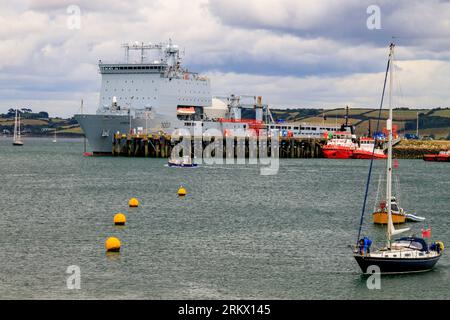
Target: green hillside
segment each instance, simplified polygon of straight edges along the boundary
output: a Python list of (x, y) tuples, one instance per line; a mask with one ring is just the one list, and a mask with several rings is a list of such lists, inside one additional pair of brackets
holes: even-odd
[[(56, 129), (57, 135), (72, 136), (82, 136), (83, 134), (79, 125), (74, 118), (65, 119), (49, 117), (47, 112), (43, 111), (36, 113), (29, 109), (24, 108), (20, 110), (21, 126), (21, 131), (23, 135), (42, 136), (53, 136)], [(6, 135), (12, 134), (14, 127), (15, 110), (11, 109), (6, 113), (0, 115), (0, 133)]]

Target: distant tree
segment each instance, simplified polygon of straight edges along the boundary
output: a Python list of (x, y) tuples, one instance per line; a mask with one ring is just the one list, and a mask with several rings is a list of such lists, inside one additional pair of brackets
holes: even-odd
[(21, 111), (24, 113), (32, 113), (32, 110), (28, 108), (21, 108)]
[(78, 124), (78, 121), (74, 119), (76, 118), (72, 117), (69, 119), (68, 120), (68, 121), (70, 125), (77, 124)]
[(15, 117), (15, 115), (16, 109), (12, 108), (10, 108), (7, 113), (6, 116), (8, 118)]
[(38, 118), (42, 118), (47, 119), (49, 118), (49, 114), (48, 113), (44, 111), (40, 111), (38, 114)]

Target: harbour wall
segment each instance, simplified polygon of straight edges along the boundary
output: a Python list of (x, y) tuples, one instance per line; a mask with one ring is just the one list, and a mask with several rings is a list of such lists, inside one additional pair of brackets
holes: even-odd
[[(324, 139), (281, 137), (278, 142), (273, 144), (270, 138), (266, 140), (260, 140), (255, 137), (223, 137), (220, 142), (213, 138), (209, 141), (204, 141), (204, 139), (190, 139), (190, 145), (191, 155), (200, 154), (209, 146), (214, 150), (210, 153), (214, 157), (216, 151), (221, 152), (224, 157), (243, 157), (248, 158), (253, 157), (257, 158), (261, 155), (270, 157), (273, 150), (279, 149), (279, 158), (322, 158), (322, 147), (327, 140)], [(179, 144), (183, 143), (182, 138), (178, 139), (174, 139), (169, 135), (122, 134), (118, 133), (114, 135), (112, 146), (112, 156), (118, 156), (139, 157), (166, 158), (170, 156), (174, 147)], [(215, 143), (220, 147), (214, 149)]]

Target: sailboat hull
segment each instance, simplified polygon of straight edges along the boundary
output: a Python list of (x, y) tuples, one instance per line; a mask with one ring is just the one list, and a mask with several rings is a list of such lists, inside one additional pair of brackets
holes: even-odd
[(363, 273), (369, 273), (368, 268), (375, 265), (379, 267), (381, 273), (405, 273), (422, 272), (429, 271), (434, 268), (435, 264), (439, 261), (440, 255), (432, 257), (418, 258), (411, 259), (397, 258), (386, 258), (374, 257), (358, 255), (354, 255), (355, 258)]
[(23, 142), (13, 142), (13, 146), (23, 146)]
[[(384, 225), (388, 223), (388, 216), (387, 212), (374, 212), (373, 215), (373, 222), (376, 224), (380, 224)], [(393, 213), (392, 216), (392, 220), (394, 224), (402, 224), (406, 222), (406, 216), (403, 214), (397, 214)]]

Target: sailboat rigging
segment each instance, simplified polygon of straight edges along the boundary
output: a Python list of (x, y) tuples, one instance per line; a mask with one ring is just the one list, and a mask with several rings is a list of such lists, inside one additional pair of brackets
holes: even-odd
[[(418, 272), (431, 270), (435, 265), (441, 256), (445, 245), (441, 242), (434, 242), (429, 246), (423, 238), (412, 236), (404, 237), (399, 239), (393, 240), (393, 236), (409, 231), (410, 228), (395, 229), (394, 224), (391, 202), (392, 196), (392, 156), (393, 134), (392, 117), (393, 119), (392, 99), (394, 46), (393, 42), (390, 46), (389, 58), (386, 71), (379, 114), (380, 115), (383, 103), (387, 77), (389, 73), (389, 116), (387, 120), (388, 142), (388, 147), (386, 171), (387, 227), (387, 244), (384, 248), (371, 252), (370, 249), (372, 242), (368, 237), (360, 238), (368, 193), (373, 162), (373, 158), (371, 159), (369, 171), (361, 216), (357, 242), (354, 252), (354, 257), (363, 272), (367, 273), (370, 266), (378, 266), (381, 273), (393, 273)], [(378, 130), (380, 116), (377, 125)]]

